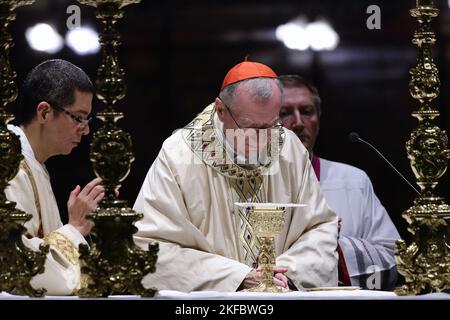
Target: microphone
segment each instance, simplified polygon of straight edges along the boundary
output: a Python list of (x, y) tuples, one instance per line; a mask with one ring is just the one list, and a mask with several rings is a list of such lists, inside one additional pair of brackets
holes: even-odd
[(376, 152), (393, 170), (403, 179), (416, 194), (420, 196), (421, 194), (401, 173), (395, 168), (391, 162), (386, 159), (380, 151), (371, 144), (368, 142), (359, 137), (359, 134), (355, 132), (351, 132), (348, 137), (351, 142), (359, 142), (364, 144), (368, 146)]

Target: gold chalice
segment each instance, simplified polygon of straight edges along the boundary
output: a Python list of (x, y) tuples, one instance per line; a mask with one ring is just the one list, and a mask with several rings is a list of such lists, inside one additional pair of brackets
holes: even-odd
[(276, 261), (274, 243), (274, 238), (281, 233), (284, 226), (284, 215), (286, 207), (304, 207), (304, 204), (291, 204), (269, 203), (235, 203), (235, 205), (246, 208), (249, 212), (249, 221), (252, 227), (254, 233), (258, 238), (261, 245), (258, 257), (258, 266), (261, 267), (261, 283), (256, 287), (244, 290), (248, 292), (263, 292), (280, 293), (292, 291), (292, 290), (276, 286), (273, 277), (274, 276), (273, 272)]

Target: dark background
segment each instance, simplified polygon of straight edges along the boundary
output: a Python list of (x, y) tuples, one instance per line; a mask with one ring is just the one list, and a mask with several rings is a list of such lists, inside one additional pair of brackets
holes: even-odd
[[(249, 55), (249, 59), (270, 65), (278, 74), (297, 73), (307, 77), (317, 85), (323, 99), (323, 113), (316, 153), (325, 158), (352, 164), (366, 171), (372, 180), (375, 190), (403, 237), (409, 238), (401, 213), (411, 205), (414, 196), (408, 186), (371, 151), (362, 145), (348, 142), (348, 132), (355, 131), (378, 147), (410, 181), (415, 181), (406, 156), (405, 142), (418, 122), (409, 115), (419, 104), (408, 95), (409, 69), (416, 64), (417, 49), (410, 41), (417, 24), (408, 12), (416, 1), (344, 0), (215, 1), (211, 0), (175, 1), (143, 0), (141, 4), (127, 6), (125, 18), (117, 25), (124, 41), (119, 53), (121, 66), (125, 69), (128, 92), (126, 98), (119, 103), (119, 108), (126, 116), (118, 124), (131, 134), (136, 159), (121, 189), (121, 195), (132, 206), (146, 173), (156, 156), (163, 142), (173, 130), (184, 125), (213, 100), (218, 93), (223, 77), (229, 69)], [(47, 58), (64, 58), (83, 68), (94, 80), (101, 55), (79, 57), (66, 47), (56, 55), (37, 53), (28, 46), (24, 36), (26, 28), (40, 22), (51, 22), (63, 36), (66, 32), (66, 8), (76, 1), (37, 0), (32, 6), (18, 8), (16, 21), (9, 26), (16, 44), (11, 51), (11, 64), (18, 74), (19, 85), (33, 66)], [(319, 17), (325, 17), (341, 37), (339, 46), (332, 52), (294, 51), (287, 48), (275, 38), (275, 28), (299, 15), (304, 14), (312, 21)], [(51, 158), (47, 164), (63, 219), (67, 220), (66, 203), (69, 193), (77, 184), (84, 185), (94, 177), (89, 160), (89, 146), (92, 134), (69, 156)], [(434, 25), (438, 40), (434, 53), (435, 61), (440, 70), (441, 94), (436, 103), (441, 113), (438, 123), (442, 129), (450, 128), (449, 102), (450, 18), (447, 0), (437, 0), (441, 12)], [(367, 8), (371, 3), (381, 7), (381, 30), (370, 30), (366, 28)], [(100, 24), (95, 18), (95, 9), (81, 4), (82, 25), (90, 25), (100, 31)], [(449, 174), (440, 179), (439, 194), (449, 199)], [(94, 111), (102, 107), (97, 99), (94, 103)], [(94, 132), (99, 126), (98, 119), (91, 127)]]

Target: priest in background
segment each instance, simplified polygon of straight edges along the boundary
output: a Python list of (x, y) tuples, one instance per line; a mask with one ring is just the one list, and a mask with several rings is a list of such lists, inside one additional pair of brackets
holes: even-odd
[(359, 169), (342, 163), (326, 160), (317, 156), (313, 150), (319, 132), (321, 111), (321, 99), (317, 90), (313, 85), (298, 75), (283, 75), (278, 78), (283, 85), (284, 93), (283, 105), (280, 114), (283, 125), (297, 134), (309, 152), (315, 173), (320, 182), (321, 188), (330, 207), (339, 217), (341, 226), (339, 241), (339, 277), (342, 284), (358, 286), (367, 289), (392, 290), (396, 284), (397, 274), (394, 253), (394, 243), (400, 237), (388, 214), (375, 194), (370, 180), (366, 173)]
[[(281, 287), (295, 289), (337, 285), (337, 217), (327, 206), (310, 163), (308, 153), (294, 133), (281, 127), (279, 120), (279, 113), (282, 102), (282, 89), (274, 71), (267, 66), (256, 62), (245, 61), (232, 68), (225, 77), (219, 96), (185, 127), (177, 131), (163, 143), (162, 149), (148, 172), (133, 209), (144, 214), (144, 218), (137, 222), (138, 231), (135, 235), (135, 242), (146, 249), (150, 240), (159, 241), (160, 250), (155, 273), (149, 275), (143, 279), (144, 286), (154, 286), (161, 290), (176, 290), (185, 292), (207, 290), (231, 292), (256, 286), (260, 283), (261, 275), (257, 260), (260, 245), (249, 222), (246, 211), (236, 206), (236, 202), (302, 203), (307, 207), (286, 209), (284, 229), (275, 240), (276, 267), (273, 275), (276, 284)], [(237, 139), (245, 142), (236, 144)]]

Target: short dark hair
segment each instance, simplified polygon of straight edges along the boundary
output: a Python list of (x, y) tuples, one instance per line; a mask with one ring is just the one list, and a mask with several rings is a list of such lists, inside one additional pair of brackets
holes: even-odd
[(319, 93), (317, 89), (314, 85), (304, 78), (298, 75), (282, 75), (278, 77), (284, 88), (288, 88), (299, 87), (304, 87), (308, 89), (312, 95), (313, 96), (314, 104), (318, 113), (319, 117), (320, 116), (322, 112), (321, 105), (321, 99)]
[(18, 106), (12, 110), (15, 117), (15, 124), (20, 125), (30, 123), (36, 114), (36, 108), (39, 103), (43, 101), (62, 107), (75, 103), (75, 90), (94, 94), (95, 90), (93, 85), (87, 74), (83, 70), (71, 63), (67, 61), (59, 59), (53, 59), (44, 61), (35, 67), (26, 77), (20, 93), (19, 102)]

